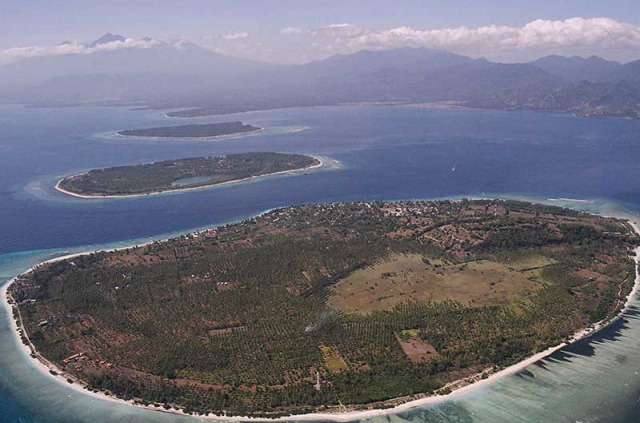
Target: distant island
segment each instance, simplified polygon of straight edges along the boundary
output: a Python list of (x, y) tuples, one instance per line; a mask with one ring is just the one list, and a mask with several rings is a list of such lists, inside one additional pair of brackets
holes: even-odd
[(242, 113), (261, 110), (267, 110), (271, 108), (267, 106), (260, 107), (256, 106), (244, 106), (222, 105), (203, 108), (197, 108), (170, 112), (166, 113), (166, 117), (181, 118), (186, 118), (203, 117), (219, 115)]
[(140, 137), (195, 138), (209, 138), (257, 131), (263, 128), (243, 124), (242, 122), (237, 121), (235, 122), (229, 122), (206, 124), (192, 124), (176, 126), (148, 128), (144, 129), (136, 129), (119, 131), (117, 135)]
[(501, 200), (366, 202), (285, 207), (242, 222), (117, 251), (92, 253), (43, 264), (18, 277), (9, 287), (9, 299), (23, 342), (31, 349), (33, 357), (55, 364), (49, 372), (73, 383), (144, 406), (193, 414), (216, 414), (272, 417), (316, 411), (341, 412), (366, 408), (386, 408), (435, 394), (446, 394), (573, 338), (578, 333), (618, 314), (633, 288), (636, 271), (631, 251), (640, 240), (628, 222), (555, 207)]
[(263, 152), (234, 154), (223, 156), (176, 159), (147, 164), (113, 167), (102, 169), (95, 169), (83, 174), (66, 177), (57, 183), (56, 188), (61, 191), (73, 195), (87, 197), (129, 196), (189, 189), (243, 180), (249, 178), (315, 167), (322, 164), (318, 159), (306, 155)]

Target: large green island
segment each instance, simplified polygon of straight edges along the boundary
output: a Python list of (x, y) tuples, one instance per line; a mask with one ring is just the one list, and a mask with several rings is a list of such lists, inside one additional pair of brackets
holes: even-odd
[(371, 202), (293, 206), (275, 210), (249, 220), (171, 239), (116, 251), (92, 253), (42, 265), (16, 279), (8, 290), (24, 342), (33, 348), (33, 355), (53, 362), (68, 381), (144, 405), (181, 409), (187, 413), (268, 416), (324, 410), (339, 411), (370, 407), (383, 408), (436, 393), (446, 393), (571, 338), (574, 333), (618, 314), (634, 284), (635, 270), (630, 252), (640, 241), (626, 221), (531, 203), (495, 200), (454, 201)]
[(56, 188), (68, 194), (84, 197), (99, 197), (140, 195), (170, 191), (190, 189), (243, 180), (255, 177), (304, 169), (322, 165), (318, 159), (307, 155), (263, 152), (243, 153), (224, 156), (177, 159), (139, 165), (121, 166), (102, 169), (95, 169), (85, 173), (64, 178), (57, 183)]
[(229, 122), (205, 124), (192, 124), (175, 126), (138, 129), (132, 129), (120, 131), (117, 134), (123, 136), (144, 137), (192, 138), (208, 138), (252, 132), (262, 129), (251, 125), (246, 125), (238, 121), (236, 122)]

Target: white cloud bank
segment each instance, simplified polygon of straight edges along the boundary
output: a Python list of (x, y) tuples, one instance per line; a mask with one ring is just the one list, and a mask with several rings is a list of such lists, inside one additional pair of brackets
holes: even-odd
[(0, 64), (9, 63), (18, 60), (28, 58), (44, 56), (56, 56), (74, 54), (90, 54), (105, 51), (111, 51), (130, 48), (149, 48), (161, 45), (162, 43), (156, 40), (144, 39), (146, 40), (137, 40), (128, 38), (123, 41), (114, 41), (100, 44), (90, 47), (85, 44), (74, 42), (66, 42), (57, 46), (41, 47), (18, 47), (4, 50), (0, 50)]
[(280, 34), (285, 35), (299, 35), (304, 33), (306, 31), (301, 28), (288, 26), (290, 27), (285, 27), (280, 30)]
[[(493, 25), (470, 29), (465, 27), (431, 30), (417, 30), (410, 27), (400, 27), (379, 32), (367, 31), (350, 39), (355, 45), (384, 48), (411, 45), (415, 45), (439, 48), (458, 47), (470, 47), (503, 49), (562, 46), (591, 46), (595, 45), (614, 46), (640, 46), (640, 27), (606, 18), (593, 18), (589, 19), (576, 17), (564, 20), (536, 20), (521, 27), (499, 26)], [(343, 28), (332, 28), (342, 35)], [(348, 33), (354, 33), (354, 28), (348, 28)]]
[(245, 39), (249, 37), (249, 33), (247, 32), (230, 32), (223, 35), (222, 38), (226, 40), (240, 40)]
[[(206, 46), (222, 53), (253, 59), (286, 63), (298, 63), (325, 58), (337, 53), (351, 53), (362, 49), (379, 50), (407, 47), (423, 47), (447, 50), (476, 57), (483, 56), (494, 60), (513, 61), (529, 60), (548, 54), (568, 54), (589, 55), (594, 54), (623, 61), (640, 59), (640, 26), (624, 23), (608, 18), (587, 18), (576, 17), (563, 20), (536, 20), (519, 27), (492, 25), (473, 28), (464, 27), (436, 29), (417, 29), (406, 26), (388, 29), (376, 30), (348, 23), (338, 23), (318, 28), (306, 29), (294, 26), (282, 28), (273, 37), (257, 40), (246, 31), (231, 32), (221, 35), (202, 38)], [(86, 54), (128, 48), (149, 48), (163, 44), (159, 41), (146, 39), (138, 40), (128, 38), (91, 47), (77, 42), (48, 47), (22, 47), (0, 50), (0, 64), (31, 57), (73, 54)]]
[(517, 55), (517, 51), (571, 51), (590, 50), (601, 53), (607, 49), (618, 51), (625, 50), (631, 55), (634, 48), (640, 47), (640, 26), (624, 23), (608, 18), (587, 18), (576, 17), (563, 20), (536, 20), (520, 27), (492, 25), (473, 28), (463, 27), (422, 30), (406, 26), (382, 30), (374, 30), (347, 23), (335, 24), (320, 28), (303, 30), (284, 28), (280, 34), (299, 35), (311, 38), (315, 44), (327, 52), (338, 53), (347, 53), (363, 49), (378, 50), (406, 47), (424, 47), (495, 56), (509, 52)]

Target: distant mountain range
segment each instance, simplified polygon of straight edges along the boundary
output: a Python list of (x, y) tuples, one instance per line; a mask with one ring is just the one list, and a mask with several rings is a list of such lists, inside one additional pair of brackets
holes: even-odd
[(125, 42), (126, 38), (120, 35), (109, 33), (107, 33), (90, 43), (88, 45), (89, 48), (94, 48), (100, 45), (102, 45), (114, 42)]
[(593, 82), (601, 82), (605, 81), (612, 75), (614, 75), (620, 71), (622, 64), (614, 61), (610, 61), (594, 56), (587, 58), (575, 57), (566, 57), (553, 55), (541, 58), (531, 63), (533, 65), (549, 73), (557, 76), (567, 81), (572, 82), (588, 81)]
[[(0, 67), (0, 99), (24, 102), (71, 102), (130, 101), (147, 102), (171, 99), (189, 98), (203, 90), (213, 90), (226, 84), (231, 80), (259, 70), (278, 69), (276, 65), (264, 64), (223, 55), (188, 42), (165, 43), (147, 38), (138, 41), (133, 47), (106, 49), (94, 52), (28, 58)], [(124, 43), (128, 38), (108, 33), (94, 41), (83, 45), (88, 49), (96, 49), (112, 43)]]
[(451, 102), (470, 107), (509, 109), (527, 109), (569, 112), (587, 116), (621, 116), (638, 118), (640, 114), (640, 61), (623, 64), (593, 56), (588, 58), (548, 56), (529, 63), (502, 64), (437, 50), (412, 48), (384, 51), (363, 51), (297, 66), (282, 66), (229, 57), (187, 42), (165, 43), (146, 38), (125, 48), (110, 48), (132, 41), (125, 37), (109, 33), (84, 46), (91, 52), (54, 56), (29, 58), (0, 67), (0, 100), (50, 105), (86, 103), (104, 104), (135, 103), (152, 107), (196, 107), (194, 111), (174, 113), (175, 117), (227, 113), (278, 107), (370, 102), (399, 103), (422, 103)]

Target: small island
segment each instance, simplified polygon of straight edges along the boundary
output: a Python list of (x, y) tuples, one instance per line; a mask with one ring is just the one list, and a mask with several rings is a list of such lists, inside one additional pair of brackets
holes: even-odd
[(277, 106), (238, 106), (222, 104), (223, 105), (217, 105), (206, 107), (181, 110), (166, 113), (166, 117), (177, 118), (192, 118), (207, 117), (219, 115), (223, 115), (243, 113), (261, 110), (267, 110), (279, 107)]
[(229, 122), (206, 124), (192, 124), (176, 126), (148, 128), (144, 129), (136, 129), (119, 131), (118, 135), (124, 136), (141, 137), (176, 138), (210, 138), (252, 132), (258, 131), (262, 129), (251, 125), (246, 125), (241, 122), (238, 121), (234, 122)]
[(371, 408), (381, 409), (457, 389), (480, 380), (568, 340), (619, 313), (633, 288), (636, 271), (631, 251), (640, 241), (629, 222), (555, 207), (501, 200), (340, 203), (285, 207), (242, 222), (118, 251), (92, 253), (39, 265), (9, 285), (9, 297), (22, 339), (35, 358), (51, 364), (52, 375), (141, 406), (189, 413), (272, 417), (311, 412), (340, 412)]
[(322, 163), (317, 159), (307, 155), (264, 152), (255, 152), (212, 157), (189, 158), (170, 160), (147, 164), (113, 167), (102, 169), (95, 169), (85, 173), (64, 178), (57, 183), (56, 189), (67, 194), (83, 197), (101, 197), (142, 195), (172, 191), (189, 189), (240, 181), (256, 177), (318, 167)]

